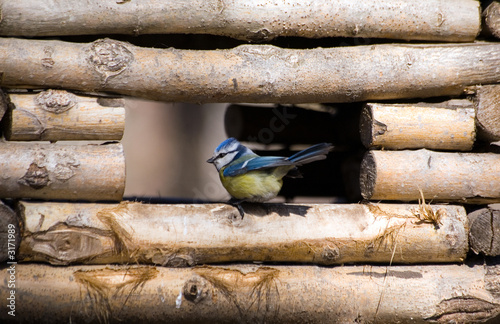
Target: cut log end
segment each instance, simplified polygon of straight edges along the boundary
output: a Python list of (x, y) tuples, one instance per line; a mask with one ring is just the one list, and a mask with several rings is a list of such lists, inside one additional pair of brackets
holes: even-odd
[(365, 154), (361, 164), (360, 179), (360, 186), (362, 197), (365, 199), (370, 199), (373, 195), (377, 177), (377, 173), (376, 162), (373, 154), (370, 151)]
[(498, 1), (494, 1), (482, 12), (483, 20), (483, 28), (486, 33), (491, 35), (497, 38), (500, 38), (500, 4)]
[(468, 215), (470, 228), (469, 232), (470, 248), (477, 254), (483, 254), (487, 256), (496, 256), (500, 255), (500, 204), (491, 204), (486, 208), (480, 209), (471, 213)]

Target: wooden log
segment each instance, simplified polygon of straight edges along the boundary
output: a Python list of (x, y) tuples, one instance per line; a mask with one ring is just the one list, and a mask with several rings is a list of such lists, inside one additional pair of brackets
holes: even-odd
[(477, 119), (478, 136), (483, 139), (489, 141), (500, 141), (500, 86), (496, 85), (484, 85), (482, 86), (474, 87), (475, 96), (473, 97), (477, 113), (476, 119)]
[(21, 240), (21, 236), (19, 224), (17, 216), (15, 212), (11, 208), (0, 201), (0, 262), (15, 262), (18, 248)]
[(470, 231), (469, 229), (470, 246), (473, 251), (478, 254), (481, 253), (488, 256), (495, 256), (500, 255), (500, 239), (499, 235), (500, 231), (500, 204), (492, 204), (487, 207), (475, 211), (468, 214)]
[(4, 124), (4, 132), (6, 139), (16, 141), (40, 140), (47, 141), (70, 140), (120, 140), (123, 135), (125, 123), (125, 111), (123, 98), (105, 98), (82, 96), (78, 96), (63, 90), (48, 90), (37, 94), (27, 93), (20, 94), (14, 93), (8, 94), (11, 105), (11, 109), (8, 116), (8, 120)]
[(1, 89), (0, 90), (0, 121), (1, 121), (8, 109), (8, 103), (6, 98), (5, 95)]
[(361, 166), (360, 184), (363, 198), (373, 200), (391, 200), (414, 201), (421, 198), (420, 189), (427, 200), (440, 201), (452, 201), (464, 203), (475, 203), (496, 202), (500, 201), (500, 154), (486, 153), (450, 153), (436, 152), (423, 149), (415, 151), (370, 151), (365, 154)]
[(99, 40), (89, 44), (82, 44), (49, 40), (35, 40), (4, 38), (0, 40), (0, 71), (3, 75), (0, 86), (7, 87), (44, 87), (73, 89), (85, 91), (110, 91), (121, 94), (173, 102), (269, 102), (292, 103), (327, 102), (343, 102), (452, 95), (460, 95), (468, 85), (495, 83), (500, 79), (500, 72), (497, 68), (500, 57), (500, 44), (494, 43), (460, 44), (432, 44), (420, 45), (398, 44), (306, 49), (283, 49), (268, 45), (242, 45), (231, 49), (210, 51), (142, 48), (109, 39)]
[(471, 101), (465, 100), (453, 100), (442, 103), (395, 104), (367, 103), (362, 112), (360, 122), (361, 139), (366, 148), (403, 149), (425, 148), (441, 150), (468, 151), (472, 149), (476, 137), (475, 124), (475, 110)]
[(96, 145), (80, 145), (40, 144), (16, 142), (14, 143), (0, 143), (0, 173), (2, 177), (0, 184), (0, 198), (29, 198), (52, 199), (85, 200), (95, 201), (110, 200), (122, 200), (125, 184), (125, 163), (122, 144)]
[(483, 28), (486, 33), (492, 35), (497, 38), (500, 38), (500, 3), (497, 1), (492, 1), (482, 13), (483, 23)]
[(226, 0), (222, 2), (214, 0), (194, 0), (172, 1), (151, 0), (138, 2), (94, 1), (83, 2), (75, 0), (55, 3), (49, 7), (42, 1), (22, 0), (14, 1), (2, 0), (0, 4), (2, 16), (0, 24), (0, 35), (9, 36), (46, 36), (104, 34), (158, 34), (173, 33), (210, 34), (227, 36), (247, 41), (267, 41), (279, 36), (319, 37), (370, 37), (462, 42), (473, 41), (480, 30), (480, 10), (478, 1), (464, 0), (443, 1), (437, 0), (415, 1), (385, 0), (373, 2), (352, 2), (351, 0), (265, 1)]
[[(9, 274), (5, 269), (0, 272), (0, 298), (5, 301), (15, 295), (15, 319), (23, 323), (43, 323), (47, 318), (52, 322), (101, 323), (134, 322), (139, 318), (146, 323), (179, 323), (412, 323), (463, 323), (498, 322), (500, 310), (500, 289), (498, 281), (500, 270), (498, 263), (462, 265), (366, 266), (323, 267), (309, 266), (261, 266), (253, 265), (209, 266), (190, 268), (171, 268), (133, 265), (127, 266), (88, 266), (54, 267), (37, 264), (16, 264), (15, 269), (15, 289), (8, 289)], [(9, 308), (0, 313), (1, 322), (14, 318), (8, 314)]]
[(177, 266), (227, 262), (254, 261), (316, 263), (328, 265), (354, 262), (413, 263), (463, 261), (468, 250), (466, 215), (463, 206), (437, 205), (430, 208), (439, 215), (435, 223), (430, 223), (420, 217), (421, 208), (417, 205), (374, 204), (314, 205), (267, 204), (244, 204), (245, 215), (243, 219), (235, 207), (224, 204), (180, 205), (157, 205), (134, 203), (102, 204), (43, 203), (22, 201), (19, 210), (25, 226), (19, 253), (19, 261), (39, 261), (62, 265), (80, 262), (87, 264), (126, 263), (135, 263)]

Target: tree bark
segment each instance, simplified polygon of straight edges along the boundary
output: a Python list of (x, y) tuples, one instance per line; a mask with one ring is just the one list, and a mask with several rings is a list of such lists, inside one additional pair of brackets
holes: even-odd
[[(89, 266), (53, 267), (37, 264), (17, 264), (15, 270), (15, 319), (24, 323), (65, 322), (90, 322), (113, 323), (131, 322), (162, 323), (167, 319), (169, 323), (417, 323), (479, 323), (498, 320), (500, 311), (500, 293), (498, 279), (500, 267), (497, 263), (488, 264), (479, 263), (466, 265), (366, 266), (321, 267), (311, 266), (276, 266), (268, 267), (253, 265), (225, 266), (209, 266), (181, 269), (146, 266)], [(0, 274), (0, 298), (5, 302), (13, 290), (7, 288), (9, 273), (4, 269)], [(5, 309), (0, 315), (2, 321), (12, 318)]]
[(483, 25), (483, 29), (488, 33), (492, 35), (497, 38), (500, 38), (500, 3), (497, 1), (492, 1), (490, 5), (483, 11), (482, 16), (484, 21)]
[(393, 104), (371, 103), (366, 104), (362, 112), (360, 124), (361, 139), (366, 148), (407, 149), (424, 148), (442, 150), (468, 151), (472, 149), (476, 137), (475, 124), (475, 110), (471, 101), (465, 100), (453, 100), (438, 104), (429, 103), (407, 104)]
[(366, 153), (361, 166), (360, 185), (363, 198), (373, 200), (390, 200), (413, 201), (421, 198), (420, 189), (427, 200), (440, 201), (452, 201), (464, 203), (475, 203), (496, 202), (500, 201), (500, 154), (484, 153), (450, 153), (434, 152), (423, 149), (416, 151), (370, 151)]
[(226, 0), (222, 1), (210, 0), (181, 0), (170, 1), (152, 0), (136, 2), (132, 1), (71, 1), (57, 2), (48, 7), (44, 1), (21, 0), (17, 1), (2, 0), (0, 4), (2, 19), (0, 23), (0, 35), (9, 36), (46, 36), (104, 34), (160, 34), (175, 33), (210, 34), (227, 36), (247, 41), (267, 41), (279, 36), (319, 37), (369, 37), (461, 42), (473, 41), (480, 30), (480, 10), (478, 1), (466, 0), (443, 1), (437, 0), (415, 1), (387, 0), (372, 2), (358, 2), (350, 0), (266, 1)]
[(493, 256), (500, 255), (500, 204), (493, 204), (485, 208), (480, 209), (468, 214), (470, 230), (469, 236), (470, 240), (470, 246), (473, 251), (478, 254), (481, 253), (488, 256)]
[(6, 139), (14, 141), (31, 141), (38, 140), (47, 141), (70, 140), (120, 140), (123, 135), (125, 124), (125, 110), (123, 100), (118, 98), (105, 98), (78, 96), (63, 90), (50, 90), (35, 94), (28, 93), (22, 94), (8, 94), (12, 109), (6, 122), (4, 132)]
[(15, 213), (11, 208), (0, 201), (0, 262), (15, 262), (17, 253), (21, 239), (20, 227), (19, 226), (18, 218)]
[(6, 87), (25, 87), (62, 88), (86, 91), (109, 91), (126, 95), (173, 102), (270, 102), (293, 103), (324, 102), (347, 102), (373, 100), (458, 95), (469, 85), (495, 83), (500, 79), (500, 72), (497, 68), (500, 60), (500, 44), (490, 43), (438, 45), (385, 44), (381, 45), (306, 49), (283, 49), (268, 45), (242, 45), (233, 49), (208, 51), (142, 48), (109, 39), (99, 40), (89, 44), (81, 44), (57, 41), (5, 38), (0, 40), (0, 72), (3, 76), (0, 85)]
[(51, 144), (17, 143), (0, 143), (0, 173), (2, 177), (0, 184), (0, 198), (28, 198), (51, 199), (86, 200), (94, 201), (105, 200), (122, 200), (125, 184), (125, 163), (122, 144), (96, 145), (73, 145)]
[(78, 262), (89, 264), (118, 263), (137, 263), (173, 266), (182, 266), (211, 263), (254, 261), (314, 263), (326, 265), (355, 262), (414, 263), (463, 261), (468, 250), (466, 214), (462, 206), (432, 206), (432, 211), (440, 216), (434, 224), (416, 217), (422, 209), (417, 205), (369, 204), (331, 205), (244, 204), (245, 216), (241, 217), (236, 208), (225, 204), (187, 205), (153, 205), (136, 203), (108, 204), (35, 203), (22, 201), (20, 205), (20, 213), (25, 225), (19, 256), (21, 261), (41, 261), (65, 265)]
[(489, 141), (500, 141), (500, 85), (485, 85), (481, 86), (475, 87), (475, 93), (474, 100), (477, 113), (476, 119), (477, 117), (478, 136), (483, 139)]

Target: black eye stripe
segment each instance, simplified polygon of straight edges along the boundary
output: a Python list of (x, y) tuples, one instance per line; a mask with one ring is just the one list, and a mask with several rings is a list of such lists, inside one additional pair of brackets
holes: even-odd
[(233, 153), (238, 151), (239, 150), (234, 150), (232, 151), (219, 153), (217, 157), (217, 159), (225, 157), (228, 154)]

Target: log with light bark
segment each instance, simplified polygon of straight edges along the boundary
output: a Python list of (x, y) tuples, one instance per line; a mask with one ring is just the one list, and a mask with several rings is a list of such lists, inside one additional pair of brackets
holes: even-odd
[(482, 15), (484, 23), (483, 24), (483, 30), (488, 34), (492, 35), (497, 38), (500, 38), (500, 3), (497, 1), (492, 1), (488, 6), (483, 12)]
[[(99, 204), (45, 203), (21, 201), (18, 209), (24, 225), (23, 237), (18, 255), (20, 261), (40, 261), (63, 265), (79, 262), (87, 264), (126, 263), (136, 263), (178, 266), (225, 262), (254, 261), (314, 263), (327, 265), (354, 262), (416, 263), (433, 262), (455, 262), (464, 260), (468, 249), (467, 217), (463, 206), (437, 205), (425, 210), (418, 205), (374, 204), (347, 204), (343, 205), (243, 204), (244, 217), (240, 216), (236, 207), (225, 204), (181, 205), (158, 205), (134, 203), (110, 204)], [(425, 212), (436, 215), (435, 219), (426, 218)]]
[(8, 261), (12, 262), (16, 261), (16, 255), (19, 245), (21, 238), (21, 236), (18, 219), (15, 212), (8, 206), (1, 201), (0, 202), (0, 262)]
[(127, 43), (106, 39), (87, 44), (72, 43), (53, 40), (42, 40), (3, 38), (0, 42), (0, 87), (44, 87), (73, 89), (85, 91), (110, 91), (121, 94), (173, 102), (270, 102), (293, 103), (324, 102), (345, 102), (416, 97), (429, 97), (461, 94), (468, 85), (495, 83), (500, 79), (500, 71), (497, 67), (500, 60), (500, 43), (459, 44), (431, 44), (419, 45), (401, 44), (303, 49), (284, 49), (269, 45), (242, 45), (232, 49), (211, 51), (141, 48)]
[(475, 110), (471, 101), (465, 100), (451, 100), (441, 103), (394, 104), (372, 103), (366, 104), (361, 113), (360, 128), (362, 143), (368, 148), (402, 149), (423, 148), (442, 150), (450, 150), (467, 151), (472, 149), (476, 137), (475, 124)]
[[(264, 266), (252, 265), (208, 266), (182, 269), (148, 266), (88, 266), (54, 267), (37, 264), (16, 264), (15, 269), (15, 289), (8, 289), (9, 273), (6, 269), (0, 272), (0, 297), (4, 302), (15, 296), (15, 319), (23, 323), (60, 323), (73, 322), (80, 323), (97, 322), (104, 323), (129, 322), (164, 323), (167, 318), (169, 323), (398, 323), (478, 323), (482, 322), (497, 323), (500, 318), (500, 266), (497, 261), (487, 263), (481, 262), (458, 265), (368, 266), (319, 267), (313, 266)], [(13, 319), (6, 307), (0, 314), (2, 322)]]
[(83, 200), (97, 201), (108, 200), (122, 200), (125, 184), (125, 162), (122, 144), (92, 145), (40, 144), (16, 142), (5, 142), (0, 144), (0, 173), (2, 177), (0, 184), (0, 198), (29, 198)]
[(123, 99), (102, 97), (78, 96), (63, 90), (48, 90), (37, 94), (29, 93), (11, 93), (7, 95), (11, 108), (3, 125), (6, 139), (16, 141), (39, 140), (47, 141), (70, 140), (120, 140), (123, 135), (125, 123), (125, 111)]
[(427, 200), (440, 201), (451, 201), (469, 203), (500, 202), (500, 154), (486, 153), (452, 153), (436, 152), (422, 149), (415, 151), (370, 151), (365, 154), (361, 166), (360, 184), (363, 198), (373, 200), (390, 200), (411, 201), (420, 200), (422, 193)]
[(477, 210), (468, 214), (470, 231), (469, 236), (471, 249), (476, 253), (481, 253), (488, 256), (495, 256), (500, 255), (500, 204), (492, 204), (484, 208)]
[(474, 101), (477, 112), (476, 120), (477, 118), (478, 137), (490, 141), (500, 141), (500, 85), (485, 85), (473, 87), (472, 91), (475, 93), (474, 97)]
[(104, 34), (162, 34), (171, 33), (210, 34), (227, 36), (248, 41), (267, 41), (279, 36), (319, 37), (369, 37), (464, 42), (473, 41), (480, 30), (480, 10), (478, 1), (468, 0), (434, 0), (418, 1), (384, 0), (373, 2), (358, 2), (350, 0), (297, 0), (287, 1), (271, 0), (258, 2), (242, 0), (172, 0), (168, 1), (150, 0), (137, 2), (106, 0), (79, 1), (73, 0), (55, 3), (48, 7), (44, 1), (22, 0), (14, 1), (0, 0), (0, 8), (2, 19), (0, 23), (0, 35), (9, 36), (46, 36)]

